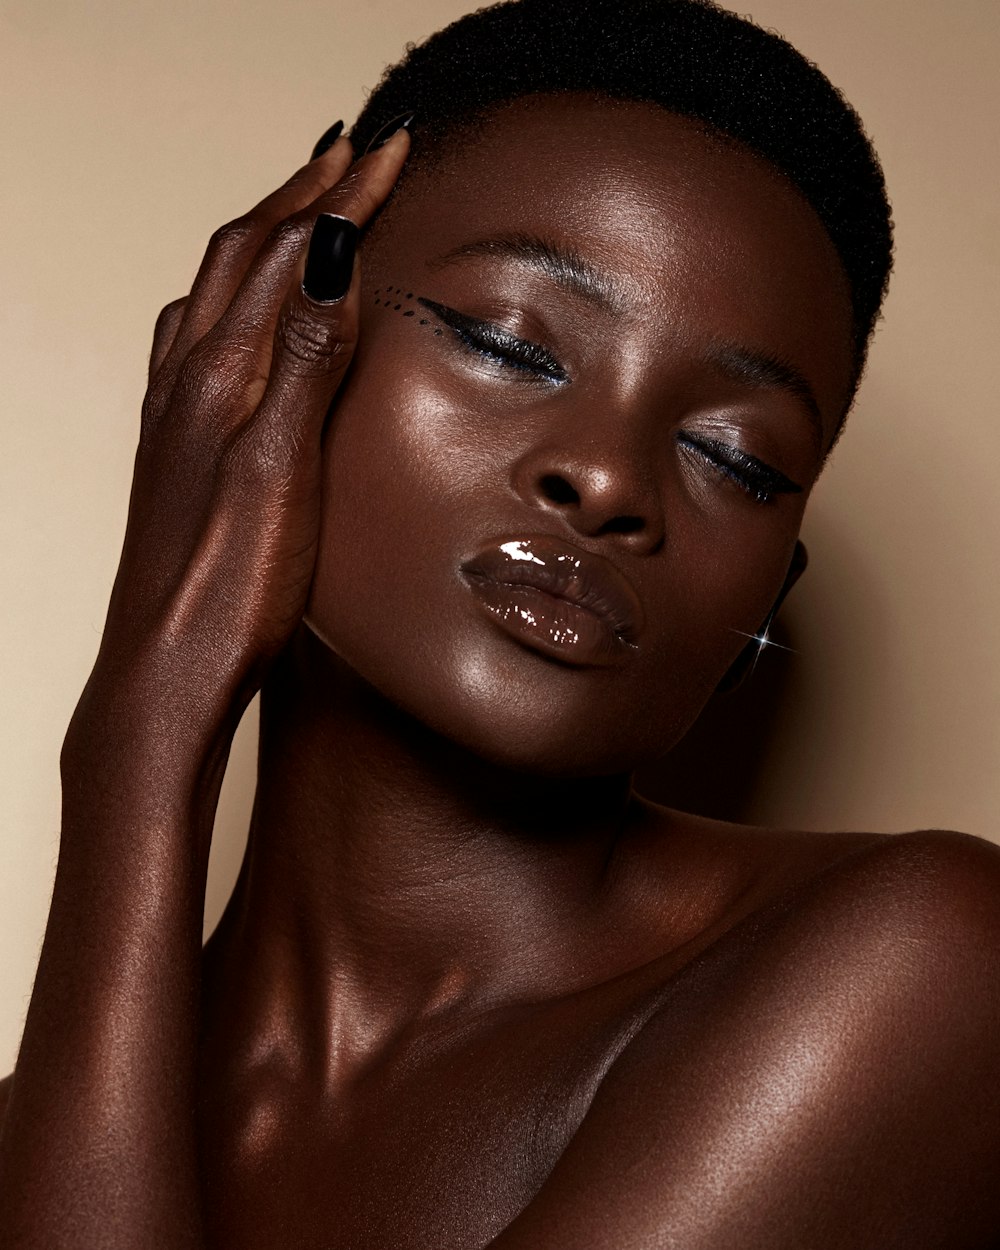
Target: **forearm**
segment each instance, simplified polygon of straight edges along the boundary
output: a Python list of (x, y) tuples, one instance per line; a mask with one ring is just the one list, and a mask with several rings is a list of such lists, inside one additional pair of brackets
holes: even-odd
[(211, 777), (198, 803), (171, 782), (150, 747), (127, 758), (113, 747), (100, 766), (64, 756), (64, 824), (50, 915), (0, 1145), (0, 1244), (21, 1247), (196, 1247), (202, 1245), (195, 1114), (200, 947), (208, 844), (217, 786)]
[(360, 296), (354, 254), (359, 232), (389, 195), (409, 147), (402, 133), (353, 165), (349, 143), (337, 143), (245, 215), (215, 233), (188, 299), (167, 306), (157, 323), (125, 542), (98, 664), (70, 728), (63, 754), (64, 818), (59, 865), (45, 940), (0, 1142), (0, 1244), (19, 1247), (189, 1250), (203, 1244), (197, 1159), (196, 1088), (201, 929), (211, 827), (232, 729), (267, 667), (286, 645), (306, 606), (319, 535), (322, 430), (357, 341)]

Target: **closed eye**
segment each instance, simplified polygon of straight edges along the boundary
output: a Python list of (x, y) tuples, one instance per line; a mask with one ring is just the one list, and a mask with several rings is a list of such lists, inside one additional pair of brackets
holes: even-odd
[(478, 320), (431, 300), (421, 297), (416, 301), (448, 327), (461, 345), (478, 356), (504, 367), (532, 374), (560, 385), (569, 381), (569, 375), (551, 353), (538, 344), (517, 337), (495, 324)]
[(677, 435), (678, 442), (697, 454), (723, 476), (733, 481), (759, 503), (769, 503), (776, 494), (802, 493), (803, 488), (773, 467), (733, 446), (714, 439), (698, 437), (682, 432)]

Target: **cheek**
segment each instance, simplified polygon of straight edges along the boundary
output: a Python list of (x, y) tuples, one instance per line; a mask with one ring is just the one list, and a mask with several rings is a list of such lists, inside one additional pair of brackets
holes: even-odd
[(355, 403), (348, 397), (337, 409), (324, 444), (321, 533), (310, 610), (330, 632), (356, 625), (366, 629), (390, 587), (395, 601), (428, 573), (422, 565), (430, 559), (440, 532), (440, 521), (423, 502), (427, 499), (440, 499), (430, 446), (430, 432), (416, 435), (416, 422), (407, 423), (387, 402)]
[(415, 711), (420, 703), (444, 698), (461, 662), (454, 642), (465, 597), (457, 575), (468, 537), (469, 501), (487, 494), (483, 461), (448, 405), (434, 389), (422, 383), (411, 354), (404, 360), (372, 354), (357, 361), (349, 383), (332, 416), (324, 445), (322, 517), (318, 556), (306, 619), (315, 632), (360, 674), (394, 701)]

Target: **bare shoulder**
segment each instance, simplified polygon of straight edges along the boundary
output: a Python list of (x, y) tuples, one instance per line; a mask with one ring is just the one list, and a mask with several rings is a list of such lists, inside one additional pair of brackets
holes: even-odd
[(904, 872), (909, 880), (915, 872), (919, 877), (943, 882), (949, 880), (978, 881), (988, 890), (1000, 890), (1000, 846), (983, 838), (952, 830), (927, 829), (906, 833), (868, 836), (874, 839), (861, 849), (868, 852), (873, 861)]
[[(792, 916), (797, 910), (822, 908), (827, 922), (842, 914), (846, 933), (853, 940), (859, 936), (858, 925), (870, 924), (884, 936), (900, 925), (900, 937), (922, 937), (929, 953), (936, 943), (946, 955), (964, 930), (988, 943), (1000, 939), (1000, 847), (979, 837), (947, 830), (923, 830), (900, 834), (785, 830), (736, 825), (695, 816), (682, 816), (682, 838), (687, 858), (685, 880), (696, 881), (700, 875), (716, 882), (728, 874), (732, 898), (739, 903), (730, 916), (756, 917), (756, 932), (767, 932), (770, 918)], [(655, 849), (643, 857), (642, 870), (656, 877), (661, 871), (655, 847), (662, 847), (662, 876), (677, 878), (676, 837), (654, 835), (647, 844)], [(677, 814), (647, 804), (653, 827), (674, 833)]]
[[(903, 834), (833, 833), (759, 829), (685, 816), (681, 839), (703, 863), (684, 850), (684, 888), (697, 892), (697, 881), (727, 879), (726, 900), (693, 948), (698, 952), (677, 978), (676, 967), (666, 960), (668, 1000), (684, 1002), (683, 987), (710, 980), (717, 988), (716, 1006), (724, 1011), (728, 995), (750, 993), (759, 1000), (787, 1001), (799, 987), (811, 987), (805, 1001), (817, 1003), (816, 989), (828, 983), (832, 994), (837, 978), (877, 1000), (879, 995), (892, 993), (897, 1011), (912, 1010), (914, 1029), (924, 1022), (940, 1038), (961, 1027), (1000, 1026), (1000, 846), (974, 836), (947, 830), (921, 830)], [(941, 1021), (949, 1002), (955, 1007), (955, 1019)]]
[(774, 891), (679, 971), (656, 1009), (608, 1071), (574, 1137), (536, 1198), (496, 1243), (496, 1250), (560, 1250), (565, 1246), (677, 1245), (689, 1250), (867, 1246), (960, 1248), (991, 1245), (1000, 1230), (1000, 1196), (994, 1180), (1000, 1165), (1000, 848), (974, 837), (944, 831), (921, 831), (903, 835), (846, 839), (838, 848), (793, 837), (785, 846), (803, 859), (785, 888)]
[(804, 1013), (816, 1009), (853, 1026), (852, 1012), (878, 1019), (865, 1024), (890, 1036), (895, 1028), (905, 1028), (907, 1045), (914, 1047), (925, 1032), (929, 1048), (952, 1048), (970, 1063), (981, 1048), (995, 1049), (1000, 1028), (1000, 847), (979, 838), (951, 831), (925, 830), (899, 835), (854, 836), (835, 847), (808, 839), (787, 884), (736, 927), (716, 951), (707, 951), (703, 969), (691, 969), (695, 979), (712, 966), (753, 970), (753, 992), (761, 1003), (785, 1011), (792, 1005)]
[(868, 932), (875, 943), (900, 942), (916, 963), (921, 958), (938, 965), (943, 960), (956, 970), (964, 967), (972, 971), (982, 961), (971, 956), (995, 960), (1000, 954), (1000, 847), (977, 837), (952, 831), (926, 830), (881, 838), (835, 860), (802, 891), (801, 906), (828, 909), (830, 920), (842, 919), (843, 937), (856, 941)]

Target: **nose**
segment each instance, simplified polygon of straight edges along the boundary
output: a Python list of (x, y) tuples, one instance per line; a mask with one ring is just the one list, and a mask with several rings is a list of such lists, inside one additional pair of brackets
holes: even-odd
[(535, 508), (557, 515), (579, 535), (589, 538), (608, 538), (635, 554), (653, 554), (663, 545), (665, 534), (662, 494), (650, 453), (634, 443), (619, 424), (615, 433), (603, 439), (577, 429), (559, 440), (554, 439), (533, 447), (514, 467), (513, 486), (520, 497)]

